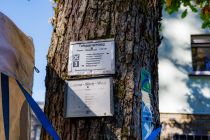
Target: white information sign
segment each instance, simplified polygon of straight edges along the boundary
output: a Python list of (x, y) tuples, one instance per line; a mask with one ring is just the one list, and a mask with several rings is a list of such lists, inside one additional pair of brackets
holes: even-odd
[(66, 112), (65, 116), (68, 117), (80, 117), (101, 116), (112, 116), (113, 114), (113, 91), (112, 78), (99, 78), (101, 79), (75, 80), (71, 81), (67, 81), (68, 86), (67, 90), (66, 99)]
[(105, 40), (97, 40), (87, 41), (71, 42), (70, 45), (69, 56), (68, 73), (70, 76), (75, 75), (86, 75), (105, 74), (114, 74), (115, 72), (115, 50), (114, 39), (107, 39)]

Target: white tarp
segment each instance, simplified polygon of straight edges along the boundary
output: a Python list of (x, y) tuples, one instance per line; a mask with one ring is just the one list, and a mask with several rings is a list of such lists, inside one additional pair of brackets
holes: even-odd
[[(33, 82), (34, 57), (34, 48), (32, 40), (16, 27), (16, 26), (10, 19), (0, 12), (0, 72), (1, 72), (11, 77), (9, 78), (10, 102), (10, 140), (30, 140), (30, 112), (28, 106), (24, 97), (15, 80), (15, 79), (19, 80), (27, 91), (31, 94)], [(0, 89), (0, 140), (4, 140), (4, 132), (3, 119), (1, 94), (2, 94)], [(1, 83), (0, 88), (1, 90)]]

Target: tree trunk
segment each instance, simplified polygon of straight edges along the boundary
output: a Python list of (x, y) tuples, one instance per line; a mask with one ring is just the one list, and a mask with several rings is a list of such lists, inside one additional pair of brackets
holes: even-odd
[[(55, 12), (53, 23), (54, 29), (50, 48), (47, 57), (48, 60), (46, 82), (46, 91), (45, 112), (56, 129), (62, 140), (133, 140), (131, 139), (140, 140), (141, 138), (141, 87), (139, 87), (141, 70), (143, 67), (151, 73), (152, 81), (152, 88), (153, 100), (152, 104), (155, 111), (155, 125), (159, 126), (158, 93), (158, 66), (157, 68), (158, 59), (157, 55), (160, 42), (159, 30), (161, 14), (161, 0), (59, 0)], [(64, 118), (64, 100), (65, 80), (73, 78), (67, 75), (68, 58), (70, 42), (73, 41), (78, 41), (102, 39), (106, 39), (108, 38), (115, 38), (116, 54), (116, 73), (114, 77), (114, 117), (108, 117), (74, 118), (75, 119)], [(46, 140), (52, 139), (42, 130), (41, 139)]]

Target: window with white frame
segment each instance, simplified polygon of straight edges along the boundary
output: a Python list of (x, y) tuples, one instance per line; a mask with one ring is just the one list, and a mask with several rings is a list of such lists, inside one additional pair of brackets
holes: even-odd
[(200, 74), (198, 73), (205, 74), (210, 74), (210, 35), (191, 35), (191, 42), (192, 58), (192, 64), (194, 73)]

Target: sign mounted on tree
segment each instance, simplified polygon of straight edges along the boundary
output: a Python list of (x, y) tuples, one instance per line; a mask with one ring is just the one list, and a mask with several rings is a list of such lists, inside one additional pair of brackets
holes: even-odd
[(113, 114), (113, 89), (112, 78), (107, 78), (87, 79), (68, 81), (67, 80), (67, 85), (65, 103), (66, 110), (65, 117), (81, 117), (102, 116), (112, 116)]
[(86, 75), (105, 74), (114, 74), (115, 72), (115, 48), (114, 39), (107, 39), (103, 40), (98, 40), (84, 41), (72, 42), (70, 43), (69, 58), (68, 71), (68, 75), (72, 76), (79, 75)]
[(152, 100), (153, 98), (151, 92), (151, 76), (150, 72), (146, 70), (143, 68), (141, 71), (141, 84), (142, 102), (142, 120), (142, 140), (147, 140), (148, 138), (151, 134), (155, 126), (153, 121), (154, 117), (154, 111), (152, 106), (153, 100)]

